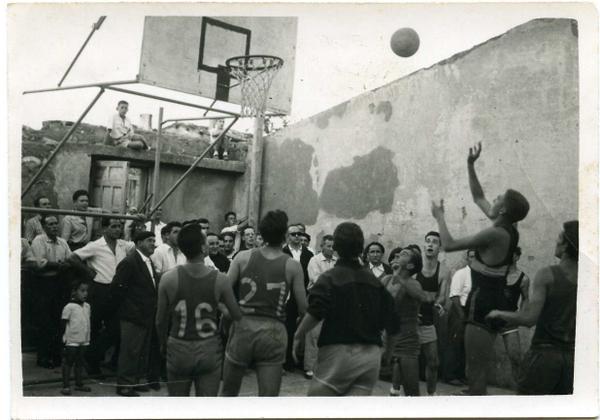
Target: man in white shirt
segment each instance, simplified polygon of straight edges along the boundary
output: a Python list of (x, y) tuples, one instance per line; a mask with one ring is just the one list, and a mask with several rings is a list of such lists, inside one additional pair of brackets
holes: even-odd
[(241, 240), (241, 233), (244, 229), (250, 223), (246, 217), (240, 221), (238, 221), (236, 213), (232, 211), (230, 211), (225, 214), (225, 221), (226, 225), (221, 231), (221, 233), (233, 233), (235, 236), (235, 240), (233, 248), (234, 250), (232, 255), (240, 250)]
[[(127, 254), (135, 248), (134, 243), (121, 240), (123, 225), (121, 220), (105, 217), (102, 219), (103, 235), (100, 239), (90, 242), (83, 247), (74, 251), (69, 260), (73, 265), (85, 268), (84, 261), (95, 273), (90, 289), (89, 298), (91, 309), (91, 339), (90, 348), (87, 355), (87, 359), (90, 369), (89, 374), (100, 374), (100, 364), (104, 359), (106, 350), (112, 346), (117, 347), (119, 336), (118, 320), (115, 311), (115, 305), (110, 292), (110, 285), (115, 274), (117, 265), (125, 258)], [(116, 354), (113, 354), (112, 365), (116, 364)]]
[(134, 133), (133, 126), (130, 120), (126, 116), (128, 109), (128, 102), (122, 100), (118, 102), (117, 113), (112, 116), (108, 126), (107, 140), (110, 140), (112, 144), (123, 147), (127, 147), (136, 150), (143, 150), (149, 148), (143, 136)]
[(465, 315), (465, 305), (471, 289), (471, 271), (469, 265), (475, 257), (475, 250), (468, 250), (466, 254), (466, 266), (456, 271), (452, 277), (449, 290), (449, 296), (451, 304), (448, 320), (448, 346), (446, 352), (446, 362), (445, 382), (457, 386), (466, 384), (465, 368), (464, 327)]
[[(334, 239), (332, 235), (324, 235), (321, 241), (321, 252), (311, 258), (307, 268), (309, 278), (309, 282), (307, 287), (310, 300), (310, 290), (321, 274), (334, 267), (338, 258), (334, 254), (333, 245)], [(313, 370), (316, 363), (318, 351), (317, 342), (321, 331), (322, 321), (317, 326), (308, 332), (305, 337), (304, 364), (304, 374), (307, 379), (313, 378)]]
[(182, 226), (180, 222), (169, 222), (164, 229), (166, 242), (156, 248), (151, 257), (152, 261), (159, 276), (178, 265), (182, 265), (186, 263), (186, 259), (184, 255), (178, 248), (177, 239)]
[(160, 231), (167, 225), (161, 221), (162, 213), (162, 209), (160, 206), (152, 215), (152, 220), (146, 222), (145, 226), (147, 231), (151, 231), (152, 223), (154, 221), (154, 230), (153, 232), (155, 236), (156, 246), (159, 246), (163, 244), (162, 236)]

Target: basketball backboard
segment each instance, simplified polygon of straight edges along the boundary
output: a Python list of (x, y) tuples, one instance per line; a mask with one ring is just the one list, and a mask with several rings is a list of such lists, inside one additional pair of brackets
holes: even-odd
[(283, 66), (275, 77), (269, 91), (267, 110), (276, 113), (290, 114), (293, 87), (297, 28), (297, 18), (291, 17), (146, 17), (145, 20), (139, 73), (139, 82), (237, 104), (241, 104), (241, 95), (237, 80), (230, 78), (225, 66), (226, 59), (236, 56), (255, 54), (273, 55), (282, 58), (284, 62)]

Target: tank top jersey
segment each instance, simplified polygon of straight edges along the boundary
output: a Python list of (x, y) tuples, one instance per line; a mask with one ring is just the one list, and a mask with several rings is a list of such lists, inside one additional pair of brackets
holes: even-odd
[(217, 334), (218, 326), (218, 303), (215, 297), (215, 290), (218, 272), (214, 270), (204, 276), (197, 277), (193, 276), (182, 266), (177, 266), (178, 283), (175, 299), (176, 303), (172, 311), (171, 318), (170, 336), (181, 340), (201, 340), (213, 337)]
[[(500, 264), (492, 265), (488, 265), (483, 262), (478, 251), (476, 251), (475, 256), (478, 264), (472, 264), (471, 269), (471, 273), (472, 287), (466, 302), (467, 314), (467, 322), (483, 327), (493, 332), (497, 332), (506, 325), (505, 321), (496, 319), (491, 321), (485, 319), (486, 315), (492, 310), (496, 309), (503, 310), (512, 310), (506, 297), (505, 293), (507, 276), (509, 267), (512, 262), (513, 255), (519, 240), (519, 236), (517, 231), (512, 224), (497, 226), (503, 228), (510, 235), (510, 239), (507, 253), (504, 259)], [(481, 267), (483, 270), (479, 271)]]
[(239, 305), (243, 314), (269, 317), (285, 322), (285, 305), (289, 290), (290, 289), (285, 276), (285, 270), (286, 264), (290, 256), (286, 254), (274, 259), (268, 259), (264, 257), (259, 248), (252, 251), (247, 265), (241, 274), (239, 284)]
[[(417, 279), (421, 285), (424, 291), (437, 293), (439, 290), (439, 274), (440, 264), (438, 261), (436, 268), (436, 270), (433, 276), (429, 277), (424, 276), (420, 271), (417, 275)], [(433, 325), (434, 323), (433, 313), (434, 309), (434, 302), (423, 302), (420, 307), (421, 321), (421, 325)]]
[(573, 283), (568, 280), (559, 266), (551, 266), (553, 281), (547, 293), (545, 302), (537, 322), (535, 331), (532, 341), (532, 346), (539, 345), (551, 345), (560, 349), (570, 351), (574, 351), (575, 340), (576, 303), (577, 297), (577, 283)]
[(521, 288), (522, 284), (525, 274), (521, 272), (517, 280), (514, 284), (510, 285), (507, 284), (504, 290), (505, 297), (508, 311), (518, 311), (518, 302), (520, 297), (522, 293)]

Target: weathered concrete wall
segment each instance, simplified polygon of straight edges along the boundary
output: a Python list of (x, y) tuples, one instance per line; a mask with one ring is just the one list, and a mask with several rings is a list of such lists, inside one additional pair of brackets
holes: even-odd
[[(473, 233), (489, 224), (471, 200), (468, 184), (466, 161), (469, 145), (483, 141), (483, 153), (476, 166), (484, 189), (491, 199), (509, 187), (519, 190), (530, 200), (531, 210), (527, 219), (520, 224), (523, 269), (532, 276), (541, 266), (553, 262), (554, 243), (562, 221), (578, 217), (578, 42), (576, 22), (565, 19), (539, 19), (521, 25), (504, 34), (428, 68), (424, 69), (281, 130), (266, 140), (262, 203), (262, 210), (282, 208), (288, 211), (291, 220), (305, 222), (314, 239), (331, 232), (340, 221), (351, 220), (362, 225), (367, 240), (378, 239), (388, 248), (414, 242), (422, 244), (425, 232), (438, 227), (430, 213), (430, 200), (444, 198), (448, 225), (455, 237)], [(509, 369), (501, 354), (498, 382), (506, 382)], [(458, 261), (459, 255), (449, 255), (445, 257), (451, 267)]]

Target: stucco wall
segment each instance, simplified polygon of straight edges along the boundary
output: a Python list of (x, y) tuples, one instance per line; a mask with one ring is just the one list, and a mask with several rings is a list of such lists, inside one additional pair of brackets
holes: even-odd
[[(483, 153), (476, 167), (487, 196), (491, 199), (509, 187), (519, 190), (530, 200), (530, 215), (519, 225), (523, 254), (520, 266), (531, 275), (542, 266), (552, 262), (555, 239), (564, 220), (577, 218), (578, 154), (578, 42), (576, 22), (565, 19), (538, 19), (526, 23), (471, 49), (370, 92), (366, 93), (280, 131), (266, 139), (262, 202), (262, 211), (275, 208), (287, 209), (291, 220), (305, 222), (314, 239), (332, 231), (338, 223), (351, 219), (362, 226), (367, 240), (378, 239), (388, 248), (414, 242), (421, 244), (423, 235), (437, 226), (430, 213), (430, 200), (444, 198), (448, 225), (455, 236), (465, 236), (490, 224), (471, 200), (468, 184), (466, 161), (469, 146), (479, 141), (483, 142)], [(504, 382), (508, 367), (502, 355), (498, 381)], [(443, 256), (451, 267), (456, 265), (460, 255)]]

